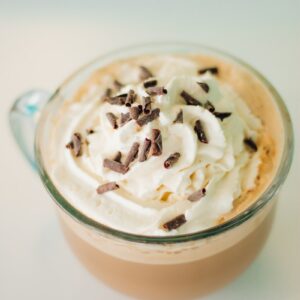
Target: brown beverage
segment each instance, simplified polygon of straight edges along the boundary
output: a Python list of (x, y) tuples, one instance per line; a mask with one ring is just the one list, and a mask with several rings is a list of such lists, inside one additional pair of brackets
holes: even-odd
[(209, 257), (186, 263), (166, 265), (160, 264), (146, 264), (131, 262), (114, 257), (99, 250), (76, 235), (72, 229), (66, 224), (64, 219), (61, 223), (64, 234), (73, 252), (84, 266), (97, 278), (113, 288), (137, 299), (164, 299), (185, 300), (203, 296), (224, 286), (235, 278), (248, 267), (258, 254), (263, 246), (269, 234), (274, 217), (275, 207), (268, 209), (267, 216), (258, 224), (254, 230), (239, 242), (227, 249)]

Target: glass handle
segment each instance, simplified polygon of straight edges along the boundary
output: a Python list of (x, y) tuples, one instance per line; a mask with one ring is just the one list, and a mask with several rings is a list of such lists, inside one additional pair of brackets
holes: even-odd
[(49, 92), (41, 90), (34, 90), (26, 93), (17, 98), (12, 107), (9, 113), (9, 121), (11, 130), (14, 137), (20, 149), (27, 159), (33, 168), (36, 169), (36, 165), (34, 151), (34, 141), (36, 125), (41, 111), (44, 106), (49, 99), (51, 94)]

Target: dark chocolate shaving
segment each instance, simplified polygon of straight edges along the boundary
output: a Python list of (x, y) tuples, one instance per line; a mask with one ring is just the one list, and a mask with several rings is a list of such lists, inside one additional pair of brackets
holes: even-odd
[(202, 103), (201, 102), (197, 100), (185, 91), (183, 90), (180, 95), (181, 95), (181, 96), (185, 101), (187, 105), (202, 106)]
[(211, 103), (208, 99), (204, 105), (204, 107), (212, 113), (215, 111), (215, 108), (212, 103)]
[(117, 119), (117, 118), (113, 113), (109, 112), (105, 114), (107, 115), (106, 116), (108, 120), (114, 129), (117, 129), (118, 128)]
[(80, 133), (74, 133), (72, 136), (71, 140), (66, 146), (67, 148), (71, 150), (72, 154), (76, 157), (78, 157), (82, 155), (82, 137)]
[(151, 140), (147, 138), (146, 138), (144, 142), (138, 157), (139, 162), (143, 162), (147, 160), (147, 157), (150, 150), (151, 144)]
[(173, 122), (174, 123), (183, 123), (183, 112), (184, 111), (180, 110), (177, 115)]
[(206, 67), (208, 68), (203, 68), (198, 71), (199, 74), (203, 74), (207, 72), (209, 72), (213, 74), (216, 74), (217, 75), (219, 71), (217, 67)]
[(129, 166), (131, 162), (133, 162), (136, 158), (138, 153), (139, 147), (139, 143), (135, 142), (132, 146), (125, 160), (124, 166), (125, 165), (127, 167)]
[(89, 134), (94, 134), (95, 133), (94, 129), (90, 129), (92, 128), (88, 129), (87, 128), (86, 132), (89, 136)]
[(210, 92), (209, 91), (209, 85), (207, 83), (201, 82), (197, 82), (206, 93)]
[(164, 167), (167, 169), (171, 168), (179, 159), (180, 157), (180, 153), (176, 152), (172, 154), (165, 160), (164, 165)]
[(151, 98), (149, 97), (143, 97), (143, 108), (144, 106), (143, 110), (145, 114), (149, 114), (151, 111)]
[(182, 214), (169, 221), (164, 224), (163, 223), (163, 228), (168, 231), (171, 231), (172, 229), (176, 229), (178, 228), (185, 223), (186, 223), (186, 219), (184, 214)]
[(101, 194), (111, 191), (115, 190), (119, 188), (119, 185), (115, 182), (111, 182), (104, 184), (100, 185), (97, 189), (97, 193), (100, 194)]
[(113, 85), (114, 83), (114, 87), (118, 90), (120, 90), (123, 86), (124, 85), (117, 80), (114, 80)]
[(227, 117), (231, 116), (232, 113), (230, 112), (218, 112), (214, 111), (213, 114), (222, 121), (226, 118), (229, 118)]
[(192, 202), (195, 202), (199, 200), (206, 195), (206, 189), (204, 188), (201, 189), (193, 193), (190, 196), (189, 195), (187, 199)]
[(153, 110), (152, 110), (150, 114), (145, 115), (141, 117), (137, 120), (137, 124), (140, 126), (143, 126), (159, 117), (160, 111), (160, 110), (161, 109), (157, 108)]
[(150, 79), (152, 80), (148, 80), (143, 83), (145, 89), (146, 88), (153, 87), (157, 85), (157, 80), (155, 79)]
[(202, 125), (200, 120), (198, 120), (195, 122), (194, 131), (195, 131), (200, 142), (208, 144), (208, 140), (205, 133)]
[(248, 149), (254, 152), (255, 152), (259, 149), (258, 148), (255, 142), (250, 138), (246, 138), (245, 137), (244, 142)]
[(126, 101), (127, 95), (127, 93), (123, 94), (121, 94), (113, 97), (107, 96), (106, 96), (104, 100), (109, 103), (113, 105), (124, 105)]
[(128, 167), (127, 167), (119, 162), (112, 160), (108, 159), (104, 159), (103, 163), (103, 167), (107, 168), (115, 172), (119, 173), (124, 174), (128, 171)]
[(137, 120), (141, 112), (140, 113), (140, 108), (137, 106), (133, 106), (132, 108), (131, 106), (129, 110), (131, 119), (136, 120)]
[(143, 107), (140, 103), (138, 106), (140, 114), (143, 112)]
[(153, 86), (155, 87), (150, 87), (146, 89), (146, 93), (151, 96), (155, 96), (160, 95), (167, 94), (167, 90), (163, 87), (159, 86)]
[(151, 134), (151, 145), (150, 154), (153, 156), (158, 156), (162, 154), (162, 140), (161, 133), (159, 129), (152, 129)]
[(144, 66), (140, 66), (140, 79), (143, 81), (151, 77), (153, 77), (153, 75), (149, 69)]
[(130, 107), (133, 102), (134, 104), (135, 98), (136, 100), (136, 95), (134, 91), (135, 90), (130, 89), (128, 93), (125, 101), (125, 105), (128, 107)]
[(122, 154), (119, 150), (115, 156), (114, 156), (113, 160), (117, 162), (121, 163), (122, 155)]
[(120, 122), (120, 126), (123, 126), (131, 120), (131, 117), (129, 112), (127, 113), (121, 113)]

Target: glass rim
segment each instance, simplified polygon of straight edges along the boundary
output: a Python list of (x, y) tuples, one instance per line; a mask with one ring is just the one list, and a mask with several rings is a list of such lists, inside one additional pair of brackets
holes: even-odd
[(44, 166), (42, 156), (39, 145), (39, 123), (38, 123), (34, 146), (38, 172), (46, 189), (50, 194), (55, 203), (69, 216), (76, 221), (86, 226), (103, 234), (107, 234), (116, 238), (133, 242), (156, 244), (168, 244), (179, 243), (198, 240), (217, 235), (221, 233), (237, 226), (249, 219), (254, 215), (271, 200), (285, 180), (287, 176), (292, 162), (294, 141), (293, 129), (291, 119), (285, 103), (279, 94), (269, 81), (259, 72), (251, 66), (240, 59), (223, 51), (199, 44), (180, 42), (159, 42), (155, 43), (138, 44), (112, 51), (98, 57), (75, 71), (60, 85), (52, 95), (41, 114), (41, 119), (47, 108), (47, 104), (53, 100), (73, 79), (83, 71), (94, 65), (104, 59), (111, 58), (119, 54), (145, 48), (145, 52), (142, 54), (147, 54), (146, 47), (165, 47), (172, 48), (189, 47), (199, 51), (199, 53), (206, 53), (229, 59), (248, 70), (269, 90), (278, 109), (282, 120), (284, 131), (284, 140), (281, 158), (277, 171), (272, 180), (261, 195), (245, 210), (221, 224), (202, 230), (190, 233), (177, 235), (157, 236), (143, 235), (126, 232), (108, 226), (96, 221), (84, 214), (63, 197), (53, 183)]

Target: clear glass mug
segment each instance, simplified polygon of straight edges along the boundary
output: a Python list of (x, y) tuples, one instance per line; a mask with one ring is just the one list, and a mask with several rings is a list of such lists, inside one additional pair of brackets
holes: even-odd
[[(220, 287), (231, 280), (244, 270), (256, 256), (264, 244), (272, 224), (278, 191), (285, 180), (291, 164), (293, 152), (293, 130), (288, 112), (280, 96), (267, 80), (253, 68), (236, 58), (217, 50), (194, 44), (176, 43), (156, 43), (123, 49), (102, 56), (80, 69), (72, 75), (53, 93), (35, 90), (21, 96), (14, 104), (10, 113), (10, 125), (15, 138), (23, 153), (40, 176), (43, 183), (54, 201), (66, 237), (74, 253), (94, 275), (115, 288), (140, 299), (187, 299), (202, 295)], [(189, 53), (191, 52), (214, 55), (234, 62), (245, 68), (255, 76), (271, 93), (280, 113), (284, 130), (283, 152), (277, 173), (268, 187), (259, 199), (242, 213), (220, 225), (195, 233), (175, 236), (153, 237), (131, 234), (110, 228), (91, 219), (79, 211), (61, 195), (52, 182), (44, 165), (42, 147), (47, 141), (47, 133), (49, 129), (49, 116), (55, 112), (64, 100), (70, 98), (81, 84), (85, 81), (92, 72), (113, 61), (137, 55), (153, 53)]]

